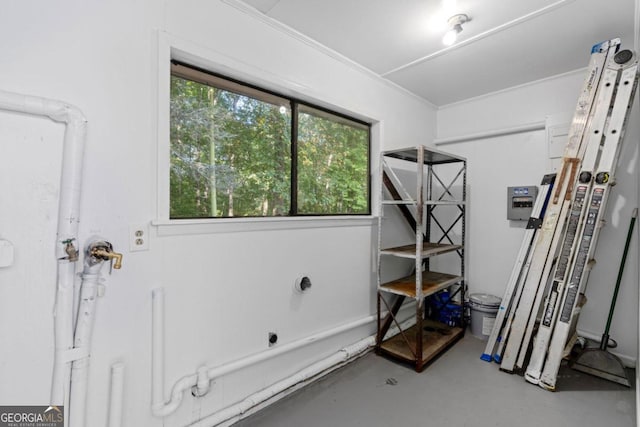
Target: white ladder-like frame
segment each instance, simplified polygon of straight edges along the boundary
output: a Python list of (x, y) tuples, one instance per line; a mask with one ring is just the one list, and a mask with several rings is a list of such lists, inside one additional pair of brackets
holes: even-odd
[(580, 293), (584, 292), (602, 224), (608, 198), (610, 195), (623, 137), (638, 83), (638, 58), (628, 50), (618, 52), (611, 66), (618, 68), (619, 83), (604, 141), (596, 175), (590, 178), (595, 181), (591, 190), (581, 238), (562, 299), (562, 306), (557, 319), (539, 385), (547, 390), (555, 390), (557, 376), (571, 328), (578, 315), (576, 308)]
[(549, 275), (562, 233), (570, 206), (571, 193), (586, 147), (584, 135), (590, 124), (594, 113), (594, 106), (604, 66), (609, 58), (613, 56), (620, 42), (618, 38), (593, 46), (588, 75), (582, 89), (569, 133), (568, 143), (565, 149), (561, 171), (556, 180), (553, 201), (548, 205), (542, 227), (538, 232), (529, 270), (522, 291), (521, 297), (515, 313), (510, 333), (501, 362), (501, 370), (512, 372), (522, 367), (546, 284), (546, 279)]

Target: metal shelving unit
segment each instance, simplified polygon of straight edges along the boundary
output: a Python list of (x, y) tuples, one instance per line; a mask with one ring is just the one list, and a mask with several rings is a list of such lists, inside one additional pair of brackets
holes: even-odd
[[(378, 281), (377, 294), (378, 320), (376, 350), (378, 354), (390, 356), (412, 364), (418, 372), (422, 371), (428, 362), (458, 340), (465, 332), (465, 306), (466, 286), (464, 272), (464, 256), (466, 197), (466, 159), (423, 146), (386, 151), (381, 154), (381, 202), (378, 229)], [(385, 248), (382, 239), (384, 224), (392, 210), (397, 210), (415, 233), (407, 244)], [(427, 298), (447, 290), (450, 297), (448, 301), (456, 301), (460, 311), (459, 322), (445, 324), (430, 318), (431, 313), (425, 303)], [(410, 273), (405, 277), (382, 282), (384, 257), (415, 260)], [(388, 339), (386, 334), (393, 323), (400, 328), (401, 321), (395, 317), (408, 298), (416, 302), (415, 325)], [(445, 272), (431, 271), (431, 259), (448, 253), (454, 255), (455, 272)], [(397, 171), (415, 175), (415, 188), (407, 189), (408, 184), (398, 177)]]

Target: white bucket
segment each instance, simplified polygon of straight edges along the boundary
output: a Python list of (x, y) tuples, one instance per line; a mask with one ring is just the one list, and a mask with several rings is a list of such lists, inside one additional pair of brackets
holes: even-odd
[(471, 294), (470, 297), (469, 303), (471, 318), (471, 333), (476, 337), (485, 340), (487, 340), (492, 331), (497, 313), (501, 302), (500, 298), (493, 295), (481, 293)]

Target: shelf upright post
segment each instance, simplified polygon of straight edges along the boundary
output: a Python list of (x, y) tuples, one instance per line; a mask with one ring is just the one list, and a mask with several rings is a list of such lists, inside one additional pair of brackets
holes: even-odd
[(415, 259), (416, 279), (416, 333), (416, 371), (422, 371), (423, 336), (422, 332), (423, 326), (424, 299), (422, 285), (422, 254), (424, 242), (422, 229), (424, 221), (424, 194), (423, 190), (424, 172), (424, 150), (420, 145), (417, 149), (417, 172), (416, 201), (416, 255)]

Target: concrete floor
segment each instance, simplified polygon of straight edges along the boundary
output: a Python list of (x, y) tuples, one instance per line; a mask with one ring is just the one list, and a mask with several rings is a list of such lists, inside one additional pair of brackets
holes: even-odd
[(486, 344), (469, 333), (419, 375), (407, 367), (371, 353), (341, 369), (236, 424), (237, 427), (353, 427), (357, 426), (378, 427), (397, 426), (401, 427), (428, 426), (476, 427), (499, 426), (509, 427), (546, 426), (550, 427), (635, 426), (635, 383), (629, 388), (565, 368), (561, 369), (556, 392), (549, 392), (528, 383), (521, 377), (499, 371), (498, 366), (479, 360)]

